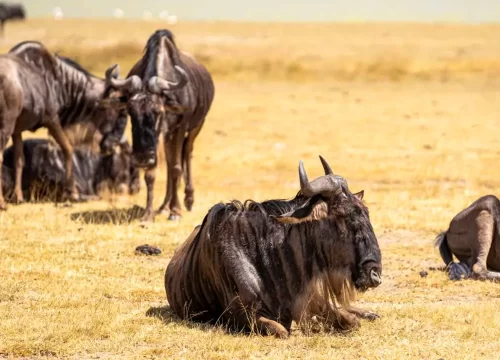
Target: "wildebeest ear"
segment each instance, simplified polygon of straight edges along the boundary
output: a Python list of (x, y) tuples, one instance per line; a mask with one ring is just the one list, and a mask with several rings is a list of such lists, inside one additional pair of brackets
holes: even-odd
[(352, 194), (360, 200), (362, 200), (364, 195), (364, 190), (362, 190), (359, 192), (354, 194)]
[(301, 207), (286, 213), (275, 217), (274, 218), (278, 221), (285, 224), (295, 224), (300, 223), (306, 221), (319, 220), (322, 218), (327, 216), (327, 207), (326, 203), (322, 200), (320, 196), (315, 196), (311, 198)]

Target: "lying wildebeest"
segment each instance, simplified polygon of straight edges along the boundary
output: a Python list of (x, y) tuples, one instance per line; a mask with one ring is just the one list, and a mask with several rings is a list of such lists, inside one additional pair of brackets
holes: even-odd
[(378, 317), (375, 313), (350, 306), (356, 290), (363, 291), (380, 285), (382, 269), (380, 249), (369, 218), (368, 210), (361, 200), (364, 192), (352, 194), (344, 178), (334, 174), (324, 159), (320, 157), (326, 174), (310, 182), (301, 161), (299, 165), (300, 192), (292, 201), (272, 200), (261, 203), (249, 201), (244, 205), (236, 201), (226, 204), (219, 203), (209, 210), (202, 223), (175, 252), (165, 272), (165, 287), (168, 301), (172, 309), (179, 317), (196, 321), (223, 324), (235, 330), (255, 330), (281, 337), (289, 336), (292, 320), (303, 327), (315, 322), (332, 329), (349, 330), (359, 325), (359, 318), (374, 319)]
[[(66, 135), (64, 129), (78, 123), (91, 123), (105, 135), (104, 142), (107, 134), (103, 129), (108, 121), (118, 122), (117, 117), (107, 118), (109, 110), (101, 107), (99, 101), (110, 93), (110, 89), (133, 90), (140, 79), (117, 80), (117, 64), (106, 70), (106, 79), (96, 78), (72, 60), (50, 53), (40, 42), (28, 41), (16, 45), (6, 54), (0, 56), (0, 134), (0, 155), (3, 151), (9, 138), (12, 137), (16, 170), (14, 195), (17, 203), (24, 201), (21, 188), (21, 182), (24, 159), (21, 133), (26, 130), (33, 132), (42, 127), (46, 128), (62, 149), (65, 155), (66, 181), (64, 197), (74, 201), (78, 201), (78, 194), (73, 175), (72, 160), (73, 147)], [(0, 193), (0, 209), (6, 209), (3, 197)], [(122, 138), (120, 133), (116, 140)], [(2, 161), (0, 156), (0, 166)]]
[(24, 8), (22, 4), (12, 4), (8, 3), (0, 2), (0, 36), (4, 36), (4, 26), (6, 21), (15, 20), (24, 20), (26, 16)]
[[(73, 164), (76, 184), (82, 199), (91, 199), (106, 190), (115, 193), (123, 193), (127, 190), (129, 194), (136, 194), (139, 190), (140, 182), (138, 170), (131, 161), (131, 150), (129, 144), (125, 142), (118, 146), (119, 151), (115, 151), (111, 154), (94, 153), (90, 147), (84, 146), (74, 147)], [(55, 200), (61, 200), (63, 191), (65, 178), (64, 153), (47, 139), (28, 139), (23, 142), (23, 151), (26, 159), (23, 170), (22, 185), (23, 195), (36, 201)], [(8, 199), (12, 198), (14, 194), (15, 162), (13, 146), (9, 146), (3, 153), (2, 189), (4, 197)]]
[(138, 165), (145, 169), (145, 180), (147, 187), (147, 203), (144, 221), (154, 220), (153, 201), (153, 193), (157, 160), (157, 146), (160, 133), (164, 133), (164, 145), (167, 167), (167, 186), (165, 199), (159, 210), (161, 212), (170, 210), (169, 219), (180, 218), (181, 212), (177, 191), (181, 175), (185, 174), (185, 193), (184, 204), (189, 212), (194, 202), (194, 190), (191, 167), (193, 144), (202, 127), (213, 100), (215, 91), (213, 81), (207, 69), (192, 56), (177, 49), (172, 33), (168, 29), (157, 30), (148, 40), (143, 56), (130, 71), (127, 77), (140, 76), (145, 89), (140, 93), (115, 98), (127, 103), (128, 112), (131, 118), (133, 139), (133, 153)]
[[(451, 221), (448, 229), (444, 232), (440, 233), (436, 239), (436, 244), (439, 248), (440, 254), (448, 269), (450, 279), (455, 280), (470, 277), (500, 281), (500, 272), (493, 271), (500, 271), (500, 201), (495, 195), (486, 195), (478, 199), (465, 209), (458, 213)], [(460, 263), (453, 262), (453, 254), (457, 257)]]

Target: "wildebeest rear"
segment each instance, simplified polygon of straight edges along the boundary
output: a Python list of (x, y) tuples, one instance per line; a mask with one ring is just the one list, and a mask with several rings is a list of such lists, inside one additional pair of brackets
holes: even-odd
[(183, 319), (222, 324), (237, 330), (250, 330), (285, 337), (290, 333), (292, 319), (304, 329), (311, 324), (320, 323), (323, 328), (349, 330), (359, 325), (359, 318), (375, 319), (378, 315), (349, 305), (357, 290), (363, 291), (380, 285), (382, 268), (380, 249), (369, 219), (368, 210), (361, 200), (364, 193), (351, 194), (345, 179), (334, 174), (325, 160), (321, 159), (326, 174), (310, 182), (301, 161), (299, 166), (300, 192), (292, 201), (272, 200), (261, 203), (249, 201), (244, 205), (236, 201), (226, 204), (217, 204), (211, 208), (200, 226), (196, 227), (186, 241), (175, 253), (166, 270), (165, 285), (168, 302), (175, 313)]

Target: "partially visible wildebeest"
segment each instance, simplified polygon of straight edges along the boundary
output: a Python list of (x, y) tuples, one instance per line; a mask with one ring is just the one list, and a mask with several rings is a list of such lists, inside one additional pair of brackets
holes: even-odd
[[(47, 128), (50, 134), (61, 147), (65, 155), (66, 179), (64, 198), (75, 201), (79, 200), (73, 174), (72, 161), (73, 147), (63, 130), (78, 123), (93, 124), (104, 136), (104, 142), (107, 134), (103, 129), (108, 121), (119, 122), (117, 116), (107, 117), (109, 110), (100, 106), (100, 100), (109, 95), (110, 89), (133, 90), (140, 79), (136, 77), (125, 80), (118, 80), (117, 64), (106, 71), (106, 79), (96, 78), (72, 60), (50, 53), (40, 42), (28, 41), (16, 45), (6, 54), (0, 56), (0, 139), (0, 155), (3, 151), (9, 138), (12, 137), (16, 171), (14, 191), (15, 201), (19, 203), (24, 201), (21, 188), (21, 182), (24, 159), (21, 133), (26, 130), (33, 132), (42, 127)], [(3, 197), (0, 193), (0, 209), (6, 209)], [(115, 139), (122, 138), (120, 133)], [(2, 161), (0, 156), (0, 166)]]
[(168, 301), (173, 311), (181, 318), (200, 322), (219, 323), (236, 330), (251, 330), (283, 337), (289, 336), (292, 319), (302, 327), (315, 322), (322, 324), (327, 329), (349, 330), (359, 325), (359, 318), (376, 319), (378, 314), (350, 306), (357, 290), (362, 291), (380, 286), (382, 273), (381, 254), (370, 220), (367, 207), (362, 203), (363, 192), (353, 194), (342, 177), (334, 174), (324, 159), (320, 157), (326, 174), (310, 182), (301, 161), (299, 166), (300, 191), (292, 201), (272, 200), (261, 203), (248, 201), (244, 205), (236, 201), (226, 204), (219, 203), (209, 210), (202, 223), (175, 252), (165, 272), (165, 287)]
[[(436, 244), (439, 248), (440, 254), (448, 269), (450, 280), (456, 280), (469, 277), (500, 281), (500, 245), (500, 201), (495, 195), (486, 195), (478, 199), (455, 216), (450, 223), (449, 228), (444, 232), (440, 233), (436, 239)], [(453, 254), (457, 257), (460, 263), (453, 262)]]
[(0, 36), (4, 36), (4, 26), (6, 21), (15, 20), (22, 20), (26, 18), (25, 10), (22, 4), (15, 4), (0, 2)]
[(140, 93), (127, 96), (116, 97), (127, 103), (128, 112), (131, 118), (133, 139), (133, 152), (138, 166), (145, 168), (145, 180), (147, 187), (147, 199), (146, 212), (143, 218), (144, 221), (154, 220), (153, 201), (153, 193), (157, 160), (157, 147), (160, 134), (164, 133), (164, 145), (167, 167), (167, 184), (166, 195), (159, 212), (170, 211), (169, 219), (180, 218), (181, 210), (177, 191), (182, 173), (185, 175), (185, 193), (184, 204), (189, 212), (194, 202), (194, 191), (191, 162), (194, 142), (202, 127), (213, 100), (215, 91), (213, 81), (207, 69), (190, 54), (178, 50), (172, 33), (168, 29), (157, 30), (148, 40), (143, 57), (136, 63), (127, 76), (139, 76), (145, 89)]
[[(105, 154), (97, 153), (87, 146), (83, 145), (74, 148), (73, 159), (74, 174), (77, 187), (82, 199), (92, 199), (106, 190), (112, 193), (123, 193), (136, 194), (139, 190), (140, 182), (138, 169), (131, 163), (131, 150), (129, 144), (124, 142), (111, 154)], [(23, 170), (22, 183), (23, 196), (35, 201), (56, 200), (61, 200), (64, 186), (65, 172), (63, 151), (47, 139), (28, 139), (23, 142), (23, 151), (26, 159)], [(14, 194), (15, 161), (13, 145), (4, 151), (3, 155), (2, 188), (3, 194), (6, 199), (12, 198)]]

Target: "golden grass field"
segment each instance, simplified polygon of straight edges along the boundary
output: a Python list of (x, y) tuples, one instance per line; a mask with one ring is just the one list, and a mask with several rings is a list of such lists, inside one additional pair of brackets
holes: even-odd
[[(136, 205), (145, 206), (145, 185), (137, 196), (124, 196), (63, 208), (48, 204), (10, 205), (0, 218), (0, 357), (11, 358), (131, 359), (144, 358), (185, 359), (290, 359), (497, 359), (500, 352), (500, 285), (486, 282), (450, 282), (444, 272), (430, 269), (443, 264), (432, 242), (439, 231), (446, 229), (453, 216), (481, 195), (498, 194), (500, 183), (497, 168), (500, 158), (500, 79), (500, 26), (487, 25), (357, 24), (239, 24), (208, 22), (171, 25), (180, 48), (196, 55), (214, 75), (216, 94), (211, 112), (194, 148), (195, 205), (178, 223), (158, 215), (155, 223), (141, 226), (138, 220), (128, 221), (126, 211)], [(178, 321), (169, 311), (163, 283), (164, 271), (174, 250), (181, 244), (213, 204), (219, 201), (294, 197), (299, 187), (297, 164), (302, 158), (310, 178), (321, 174), (320, 153), (329, 161), (335, 171), (346, 178), (352, 191), (363, 190), (383, 256), (383, 285), (359, 296), (359, 305), (376, 311), (383, 317), (373, 323), (363, 321), (360, 329), (351, 333), (306, 336), (295, 330), (289, 340), (226, 334), (223, 330)], [(41, 40), (52, 50), (73, 58), (98, 75), (108, 66), (118, 61), (123, 77), (140, 55), (148, 36), (165, 24), (139, 21), (75, 21), (30, 20), (23, 23), (8, 23), (1, 49), (5, 52), (20, 40)], [(161, 256), (134, 256), (134, 247), (146, 243), (161, 247)], [(163, 164), (157, 176), (155, 208), (163, 201), (166, 178)], [(45, 130), (23, 136), (45, 136)], [(426, 278), (419, 276), (421, 270), (429, 271)], [(183, 199), (183, 184), (178, 192)]]

